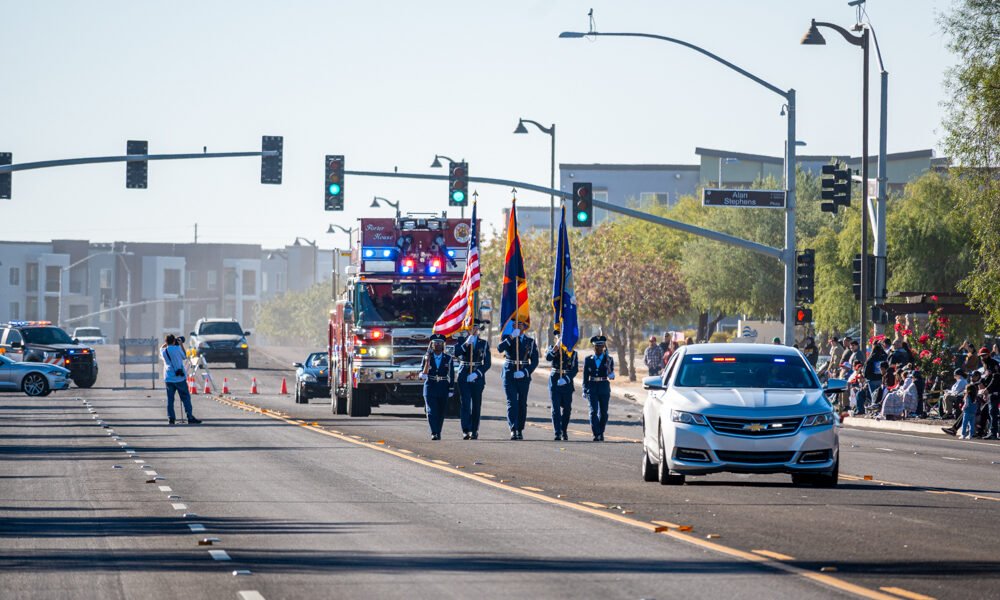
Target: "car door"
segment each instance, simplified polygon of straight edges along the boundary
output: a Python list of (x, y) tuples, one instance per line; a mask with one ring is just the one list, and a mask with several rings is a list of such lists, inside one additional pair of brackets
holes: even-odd
[(644, 405), (644, 422), (646, 426), (644, 430), (644, 444), (653, 451), (658, 448), (658, 438), (660, 419), (665, 411), (669, 411), (669, 407), (665, 407), (669, 384), (672, 378), (682, 352), (678, 350), (673, 353), (666, 366), (662, 379), (663, 390), (651, 390)]
[(6, 391), (17, 390), (17, 386), (14, 383), (14, 367), (12, 366), (13, 362), (5, 356), (0, 356), (0, 390)]

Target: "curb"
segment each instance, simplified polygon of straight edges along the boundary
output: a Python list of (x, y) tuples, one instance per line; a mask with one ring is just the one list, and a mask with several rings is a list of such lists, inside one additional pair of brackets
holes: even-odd
[(943, 436), (948, 436), (940, 428), (947, 425), (948, 421), (942, 421), (942, 425), (935, 425), (919, 423), (910, 423), (903, 421), (896, 421), (878, 420), (854, 417), (848, 417), (843, 420), (843, 425), (847, 427), (858, 429), (890, 431), (932, 434)]

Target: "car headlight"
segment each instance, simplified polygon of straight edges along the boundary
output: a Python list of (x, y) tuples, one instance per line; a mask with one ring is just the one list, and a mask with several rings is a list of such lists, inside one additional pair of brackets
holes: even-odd
[(802, 426), (804, 427), (815, 426), (832, 425), (835, 421), (835, 415), (832, 413), (825, 413), (807, 416), (804, 420)]
[(707, 425), (707, 422), (703, 415), (676, 410), (671, 410), (672, 421), (685, 424), (694, 425)]
[(242, 349), (246, 349), (248, 348), (248, 344), (246, 338), (242, 338), (239, 342), (239, 347)]
[(305, 382), (316, 382), (316, 378), (315, 375), (309, 373), (305, 373), (301, 376), (301, 380)]

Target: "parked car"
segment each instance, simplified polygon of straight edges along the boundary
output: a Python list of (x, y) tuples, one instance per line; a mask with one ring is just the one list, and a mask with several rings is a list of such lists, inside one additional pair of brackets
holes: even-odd
[(48, 396), (52, 391), (69, 389), (70, 384), (70, 370), (53, 364), (33, 362), (17, 362), (4, 355), (0, 355), (0, 391), (22, 391), (29, 396)]
[(75, 329), (72, 337), (80, 343), (82, 344), (97, 345), (103, 345), (107, 343), (107, 340), (99, 327), (79, 327)]
[(330, 398), (328, 357), (326, 352), (312, 352), (303, 363), (296, 362), (292, 365), (296, 367), (296, 380), (295, 403), (307, 403), (310, 398), (319, 397)]
[(188, 341), (189, 346), (197, 350), (198, 354), (207, 362), (234, 362), (236, 369), (247, 369), (249, 364), (249, 350), (246, 338), (250, 335), (250, 331), (244, 331), (238, 320), (231, 318), (202, 318), (196, 322), (195, 329), (190, 334)]
[(835, 380), (822, 387), (810, 364), (797, 349), (783, 346), (746, 344), (700, 344), (681, 347), (671, 358), (663, 375), (644, 379), (644, 387), (650, 391), (643, 410), (643, 446), (642, 475), (645, 480), (676, 485), (683, 484), (686, 476), (723, 472), (752, 473), (789, 473), (794, 484), (837, 485), (839, 469), (839, 420), (825, 394), (839, 391), (844, 382)]
[(67, 368), (71, 373), (71, 378), (78, 387), (85, 388), (92, 387), (97, 380), (99, 368), (96, 356), (92, 348), (75, 342), (64, 330), (46, 321), (12, 321), (0, 326), (0, 352), (14, 360), (52, 364)]

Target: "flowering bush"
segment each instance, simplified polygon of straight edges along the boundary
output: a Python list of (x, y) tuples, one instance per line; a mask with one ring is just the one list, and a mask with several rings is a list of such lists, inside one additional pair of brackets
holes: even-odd
[(952, 358), (949, 352), (943, 347), (948, 335), (949, 318), (941, 314), (941, 309), (939, 308), (928, 314), (928, 320), (923, 332), (914, 340), (912, 336), (909, 337), (910, 347), (915, 356), (915, 363), (928, 378), (941, 371), (943, 366), (950, 366)]

